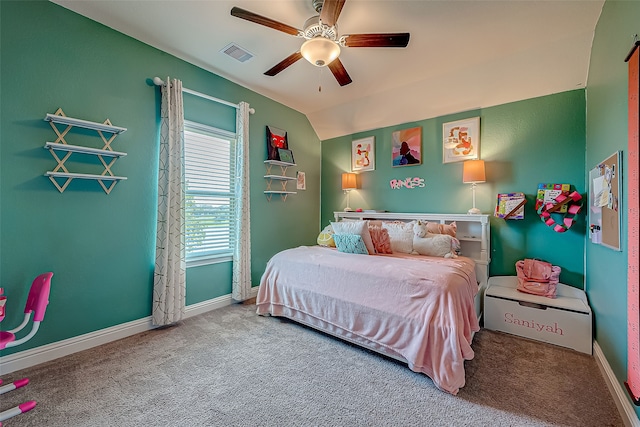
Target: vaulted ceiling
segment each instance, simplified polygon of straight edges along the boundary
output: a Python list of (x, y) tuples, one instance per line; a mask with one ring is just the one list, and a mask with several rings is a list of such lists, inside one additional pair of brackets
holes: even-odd
[[(338, 19), (338, 34), (410, 32), (411, 36), (407, 48), (365, 48), (343, 47), (339, 58), (354, 82), (340, 87), (329, 69), (316, 67), (302, 58), (272, 78), (263, 73), (299, 49), (304, 39), (232, 16), (229, 11), (236, 6), (302, 30), (305, 20), (317, 14), (310, 0), (223, 0), (203, 1), (117, 0), (53, 0), (53, 2), (230, 80), (304, 113), (321, 140), (372, 129), (581, 88), (586, 85), (591, 45), (604, 0), (539, 1), (431, 0), (347, 0)], [(220, 51), (232, 42), (254, 55), (252, 59), (242, 63)]]

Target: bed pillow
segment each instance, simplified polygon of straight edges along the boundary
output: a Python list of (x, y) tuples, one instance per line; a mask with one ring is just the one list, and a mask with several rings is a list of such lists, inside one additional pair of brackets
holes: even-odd
[(356, 254), (361, 254), (368, 255), (369, 253), (360, 234), (334, 234), (334, 240), (338, 251), (345, 253)]
[(427, 226), (427, 232), (434, 234), (446, 234), (456, 238), (457, 229), (457, 225), (455, 221), (449, 224), (443, 224), (432, 222), (426, 222)]
[(370, 221), (369, 224), (369, 230), (376, 253), (381, 254), (391, 254), (392, 252), (390, 238), (387, 229), (383, 229), (380, 222), (380, 226), (372, 226)]
[[(367, 221), (342, 221), (338, 222), (330, 222), (334, 232), (334, 242), (335, 240), (335, 235), (340, 234), (356, 234), (360, 235), (365, 245), (369, 254), (375, 254), (375, 250), (368, 228)], [(336, 244), (337, 247), (337, 241)]]
[(321, 231), (317, 239), (317, 244), (321, 246), (330, 247), (336, 247), (335, 243), (333, 238), (334, 232), (331, 225), (328, 225)]
[(387, 230), (390, 240), (391, 250), (395, 253), (413, 253), (413, 238), (414, 234), (413, 227), (415, 221), (407, 222), (396, 221), (394, 222), (383, 222), (382, 227)]

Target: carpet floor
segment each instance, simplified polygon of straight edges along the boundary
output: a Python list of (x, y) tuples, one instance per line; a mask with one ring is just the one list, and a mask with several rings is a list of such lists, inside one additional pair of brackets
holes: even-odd
[(34, 410), (6, 421), (4, 427), (49, 425), (58, 427), (137, 426), (534, 426), (624, 426), (593, 357), (567, 349), (483, 329), (473, 339), (474, 359), (465, 363), (466, 384), (456, 397), (438, 390), (427, 376), (410, 371), (406, 365), (283, 319), (256, 316), (254, 305), (237, 304), (184, 320), (180, 325), (146, 332), (8, 375), (3, 379), (8, 382), (25, 376), (30, 379), (30, 385), (2, 396), (0, 409), (4, 410), (25, 400), (36, 400), (38, 404)]

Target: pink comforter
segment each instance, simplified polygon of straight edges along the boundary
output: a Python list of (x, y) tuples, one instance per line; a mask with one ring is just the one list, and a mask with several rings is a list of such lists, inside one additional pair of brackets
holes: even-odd
[(286, 317), (364, 345), (391, 356), (404, 359), (412, 370), (428, 375), (438, 388), (455, 395), (465, 383), (464, 360), (471, 360), (474, 355), (471, 345), (472, 333), (479, 330), (474, 304), (474, 297), (478, 291), (473, 260), (463, 257), (451, 259), (399, 254), (387, 255), (359, 255), (342, 253), (335, 250), (318, 246), (308, 247), (303, 246), (279, 252), (269, 261), (262, 277), (257, 299), (257, 313)]

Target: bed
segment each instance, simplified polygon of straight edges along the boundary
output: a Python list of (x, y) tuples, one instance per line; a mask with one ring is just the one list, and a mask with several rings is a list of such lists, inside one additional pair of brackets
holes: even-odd
[(271, 258), (262, 277), (256, 301), (258, 314), (284, 317), (404, 362), (414, 371), (427, 374), (439, 389), (455, 395), (465, 383), (464, 361), (472, 359), (474, 355), (471, 345), (473, 335), (479, 328), (482, 294), (488, 277), (489, 251), (489, 223), (487, 215), (466, 215), (335, 212), (335, 221), (364, 220), (408, 223), (415, 220), (457, 225), (457, 238), (460, 242), (460, 256), (448, 258), (401, 253), (366, 255), (341, 252), (334, 248), (318, 246), (303, 246), (282, 251)]

